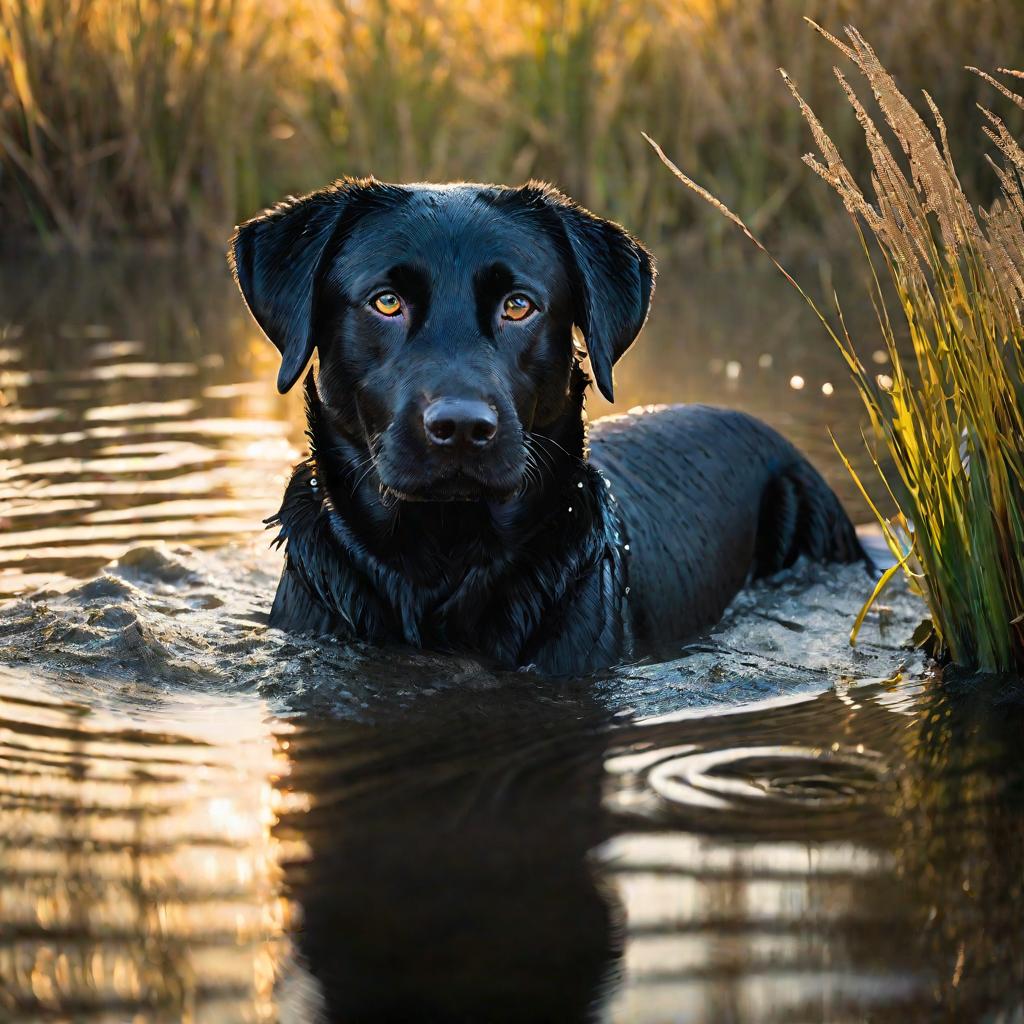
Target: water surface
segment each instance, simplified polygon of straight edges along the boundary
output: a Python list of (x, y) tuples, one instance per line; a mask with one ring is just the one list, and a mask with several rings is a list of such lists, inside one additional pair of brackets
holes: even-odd
[(882, 682), (699, 715), (687, 711), (641, 720), (588, 690), (517, 685), (442, 689), (400, 711), (381, 701), (357, 717), (275, 714), (265, 701), (167, 695), (144, 715), (117, 716), (16, 674), (0, 680), (0, 753), (6, 777), (0, 807), (1, 1006), (10, 1019), (258, 1021), (793, 1021), (1019, 1020), (1024, 973), (1020, 929), (1024, 781), (1019, 754), (1021, 715), (944, 699), (919, 686)]
[[(905, 592), (870, 616), (856, 650), (844, 638), (871, 581), (857, 569), (800, 568), (741, 597), (711, 635), (586, 683), (554, 683), (454, 659), (290, 636), (265, 626), (280, 561), (261, 530), (303, 445), (298, 396), (275, 395), (276, 355), (247, 320), (219, 262), (144, 259), (0, 267), (0, 593), (0, 805), (0, 1019), (20, 1021), (341, 1021), (678, 1022), (1024, 1020), (1022, 714), (985, 692), (951, 697), (927, 677), (921, 657), (903, 646), (922, 610)], [(622, 406), (675, 399), (720, 402), (761, 414), (802, 446), (865, 519), (825, 430), (854, 443), (860, 412), (827, 340), (774, 278), (711, 273), (664, 267), (654, 319), (617, 377)]]

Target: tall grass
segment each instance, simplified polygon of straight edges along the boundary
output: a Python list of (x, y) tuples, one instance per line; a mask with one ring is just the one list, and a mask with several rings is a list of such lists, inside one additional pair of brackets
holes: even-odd
[[(733, 196), (737, 211), (771, 238), (793, 238), (795, 226), (816, 225), (830, 210), (824, 189), (810, 187), (794, 168), (802, 145), (802, 121), (775, 74), (780, 63), (790, 67), (845, 142), (853, 137), (857, 122), (828, 91), (828, 61), (797, 32), (802, 13), (833, 25), (855, 14), (897, 72), (910, 78), (933, 77), (956, 144), (983, 92), (984, 84), (953, 72), (962, 61), (993, 67), (1024, 49), (1024, 9), (987, 0), (919, 0), (911, 5), (879, 0), (295, 0), (0, 0), (0, 220), (3, 240), (36, 233), (82, 246), (120, 236), (220, 238), (230, 224), (287, 191), (305, 190), (341, 173), (374, 173), (383, 178), (552, 179), (593, 207), (618, 218), (657, 242), (694, 229), (712, 246), (721, 228), (713, 218), (700, 218), (651, 163), (640, 129), (658, 138), (716, 190)], [(972, 184), (983, 179), (964, 151), (961, 166)]]
[(267, 23), (258, 0), (0, 0), (0, 150), (5, 158), (0, 184), (0, 208), (8, 231), (31, 226), (83, 248), (96, 239), (126, 233), (147, 237), (168, 236), (183, 230), (220, 237), (239, 209), (257, 207), (268, 184), (263, 175), (274, 160), (273, 112), (281, 108), (280, 86), (295, 57), (286, 18)]
[[(1000, 161), (989, 161), (1000, 195), (990, 206), (976, 209), (966, 195), (949, 143), (949, 130), (931, 95), (923, 94), (933, 126), (926, 123), (858, 31), (847, 29), (848, 44), (822, 31), (864, 77), (884, 119), (878, 123), (839, 68), (834, 73), (863, 133), (870, 165), (870, 189), (866, 191), (790, 75), (783, 73), (819, 151), (803, 159), (839, 196), (869, 256), (878, 253), (885, 276), (875, 276), (872, 294), (892, 373), (879, 376), (866, 367), (840, 317), (830, 332), (846, 360), (886, 459), (874, 462), (897, 513), (890, 517), (875, 509), (897, 563), (878, 585), (902, 569), (928, 603), (939, 645), (954, 663), (991, 672), (1024, 671), (1024, 151), (998, 115), (983, 107), (984, 133), (996, 148)], [(669, 163), (676, 174), (754, 238), (744, 222)], [(969, 69), (1022, 110), (1024, 100), (990, 75)]]

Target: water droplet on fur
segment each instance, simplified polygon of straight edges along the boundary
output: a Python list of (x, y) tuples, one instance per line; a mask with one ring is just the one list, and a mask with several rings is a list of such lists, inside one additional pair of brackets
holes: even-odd
[(581, 489), (584, 487), (584, 484), (581, 480), (579, 483), (578, 481), (577, 487)]

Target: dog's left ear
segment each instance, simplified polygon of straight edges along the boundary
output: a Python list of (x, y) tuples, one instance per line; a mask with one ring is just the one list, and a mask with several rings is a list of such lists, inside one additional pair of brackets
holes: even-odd
[(600, 391), (609, 401), (613, 401), (613, 366), (632, 344), (642, 329), (650, 308), (656, 274), (653, 258), (641, 242), (619, 225), (594, 215), (551, 187), (532, 182), (524, 188), (531, 190), (558, 216), (575, 264), (576, 321), (584, 336), (595, 381)]
[(292, 387), (311, 358), (316, 342), (317, 293), (321, 267), (357, 218), (371, 209), (394, 203), (403, 190), (368, 179), (342, 179), (329, 186), (299, 198), (290, 198), (241, 225), (231, 240), (228, 259), (247, 306), (264, 333), (280, 352), (282, 360), (277, 382), (278, 390), (283, 394)]

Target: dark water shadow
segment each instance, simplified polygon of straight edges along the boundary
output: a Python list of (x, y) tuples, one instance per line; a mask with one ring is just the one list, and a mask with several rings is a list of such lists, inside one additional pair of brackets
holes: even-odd
[(311, 809), (279, 822), (280, 837), (306, 845), (309, 858), (286, 866), (286, 889), (302, 908), (298, 948), (320, 987), (328, 1021), (584, 1021), (614, 972), (623, 941), (621, 911), (590, 855), (610, 834), (610, 820), (602, 805), (604, 747), (609, 718), (586, 692), (556, 698), (526, 687), (483, 696), (441, 695), (417, 713), (379, 719), (373, 724), (308, 722), (287, 736), (290, 773), (282, 784), (309, 797)]
[(541, 695), (535, 690), (440, 697), (419, 712), (362, 723), (304, 723), (287, 735), (290, 771), (280, 785), (308, 800), (308, 809), (281, 819), (278, 834), (306, 852), (285, 866), (285, 889), (301, 908), (297, 948), (318, 986), (324, 1020), (525, 1021), (620, 1020), (624, 1021), (963, 1020), (1019, 1011), (1024, 949), (1020, 927), (1024, 794), (1020, 710), (952, 702), (938, 691), (876, 686), (708, 716), (677, 715), (631, 724), (583, 694)]
[(980, 690), (957, 698), (935, 683), (875, 683), (733, 708), (638, 719), (593, 688), (539, 686), (529, 678), (490, 689), (445, 688), (400, 706), (370, 692), (358, 718), (321, 711), (277, 717), (253, 697), (185, 702), (126, 719), (8, 687), (0, 695), (0, 905), (0, 1015), (7, 1019), (118, 1019), (246, 1021), (547, 1021), (686, 1022), (1015, 1021), (1024, 1010), (1024, 768), (1021, 709)]

